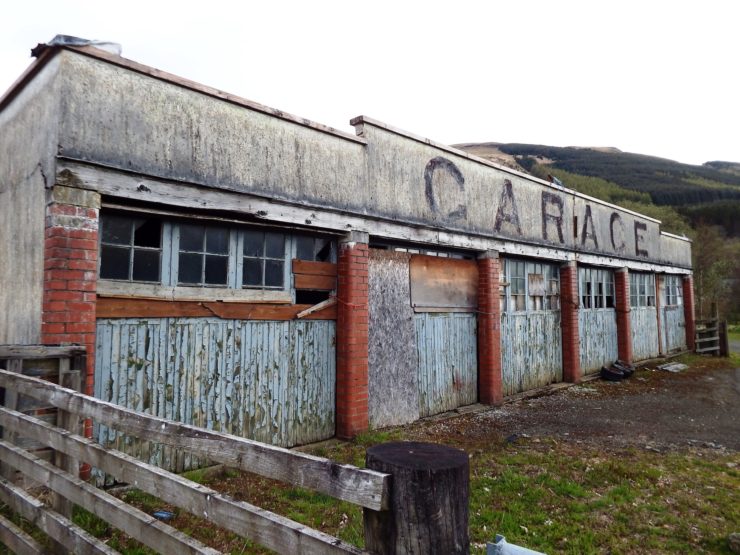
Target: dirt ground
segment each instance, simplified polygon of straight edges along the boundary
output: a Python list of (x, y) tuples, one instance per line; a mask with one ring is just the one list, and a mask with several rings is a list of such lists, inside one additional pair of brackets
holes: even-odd
[(690, 368), (680, 373), (673, 373), (642, 366), (630, 379), (616, 383), (595, 380), (535, 398), (525, 399), (496, 408), (432, 423), (428, 421), (417, 429), (420, 436), (431, 440), (451, 434), (464, 443), (474, 444), (489, 438), (516, 441), (518, 437), (554, 437), (569, 441), (618, 448), (634, 446), (659, 451), (695, 447), (740, 451), (740, 368), (727, 368), (727, 359), (700, 358), (695, 357)]

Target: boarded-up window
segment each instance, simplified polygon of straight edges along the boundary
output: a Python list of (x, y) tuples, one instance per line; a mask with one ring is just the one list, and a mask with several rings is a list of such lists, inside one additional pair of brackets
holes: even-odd
[(421, 255), (413, 255), (410, 261), (411, 304), (416, 312), (471, 312), (477, 309), (478, 270), (476, 261), (433, 257)]

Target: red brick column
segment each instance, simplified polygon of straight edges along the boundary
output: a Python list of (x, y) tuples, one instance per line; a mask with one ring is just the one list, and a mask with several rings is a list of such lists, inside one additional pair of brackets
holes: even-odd
[(580, 344), (578, 322), (579, 301), (578, 284), (578, 270), (575, 262), (570, 262), (560, 267), (561, 328), (562, 334), (563, 381), (577, 384), (581, 380), (580, 357)]
[(71, 343), (85, 345), (87, 352), (87, 364), (85, 380), (85, 392), (92, 395), (95, 357), (96, 281), (97, 277), (98, 231), (100, 196), (96, 193), (56, 185), (52, 190), (46, 212), (46, 223), (44, 249), (44, 290), (43, 295), (41, 341), (45, 344), (58, 344)]
[(629, 273), (627, 268), (621, 268), (615, 271), (615, 302), (617, 321), (618, 349), (618, 356), (620, 360), (631, 363), (633, 358), (630, 310), (630, 286)]
[(353, 232), (340, 243), (338, 269), (337, 343), (336, 350), (337, 363), (336, 376), (336, 435), (341, 438), (350, 438), (369, 428), (368, 407), (368, 260), (369, 254), (367, 234)]
[(478, 376), (479, 403), (497, 405), (503, 403), (501, 347), (500, 330), (500, 306), (499, 281), (500, 263), (497, 251), (489, 251), (479, 257), (478, 262)]
[(696, 347), (695, 342), (695, 332), (696, 328), (695, 321), (695, 315), (693, 279), (692, 275), (683, 276), (682, 285), (684, 314), (685, 322), (686, 344), (689, 351), (694, 351)]

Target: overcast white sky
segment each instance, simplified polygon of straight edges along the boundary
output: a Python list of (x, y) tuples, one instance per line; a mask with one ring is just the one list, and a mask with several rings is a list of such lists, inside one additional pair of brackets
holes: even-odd
[(305, 1), (211, 2), (106, 1), (16, 0), (4, 4), (0, 40), (0, 90), (5, 91), (30, 62), (29, 49), (59, 33), (122, 43), (123, 56), (348, 132), (350, 118), (362, 114), (444, 143), (475, 142), (518, 142), (568, 146), (606, 146), (698, 164), (711, 160), (740, 161), (740, 31), (740, 3), (731, 0), (673, 1), (487, 1)]

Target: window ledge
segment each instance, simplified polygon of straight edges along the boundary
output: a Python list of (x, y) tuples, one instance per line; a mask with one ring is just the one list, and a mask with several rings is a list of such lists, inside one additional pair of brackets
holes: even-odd
[(266, 303), (292, 303), (292, 295), (290, 291), (276, 290), (246, 289), (233, 289), (222, 287), (182, 287), (164, 286), (156, 284), (120, 282), (105, 280), (99, 280), (97, 284), (97, 294), (101, 296), (180, 301), (208, 301)]

